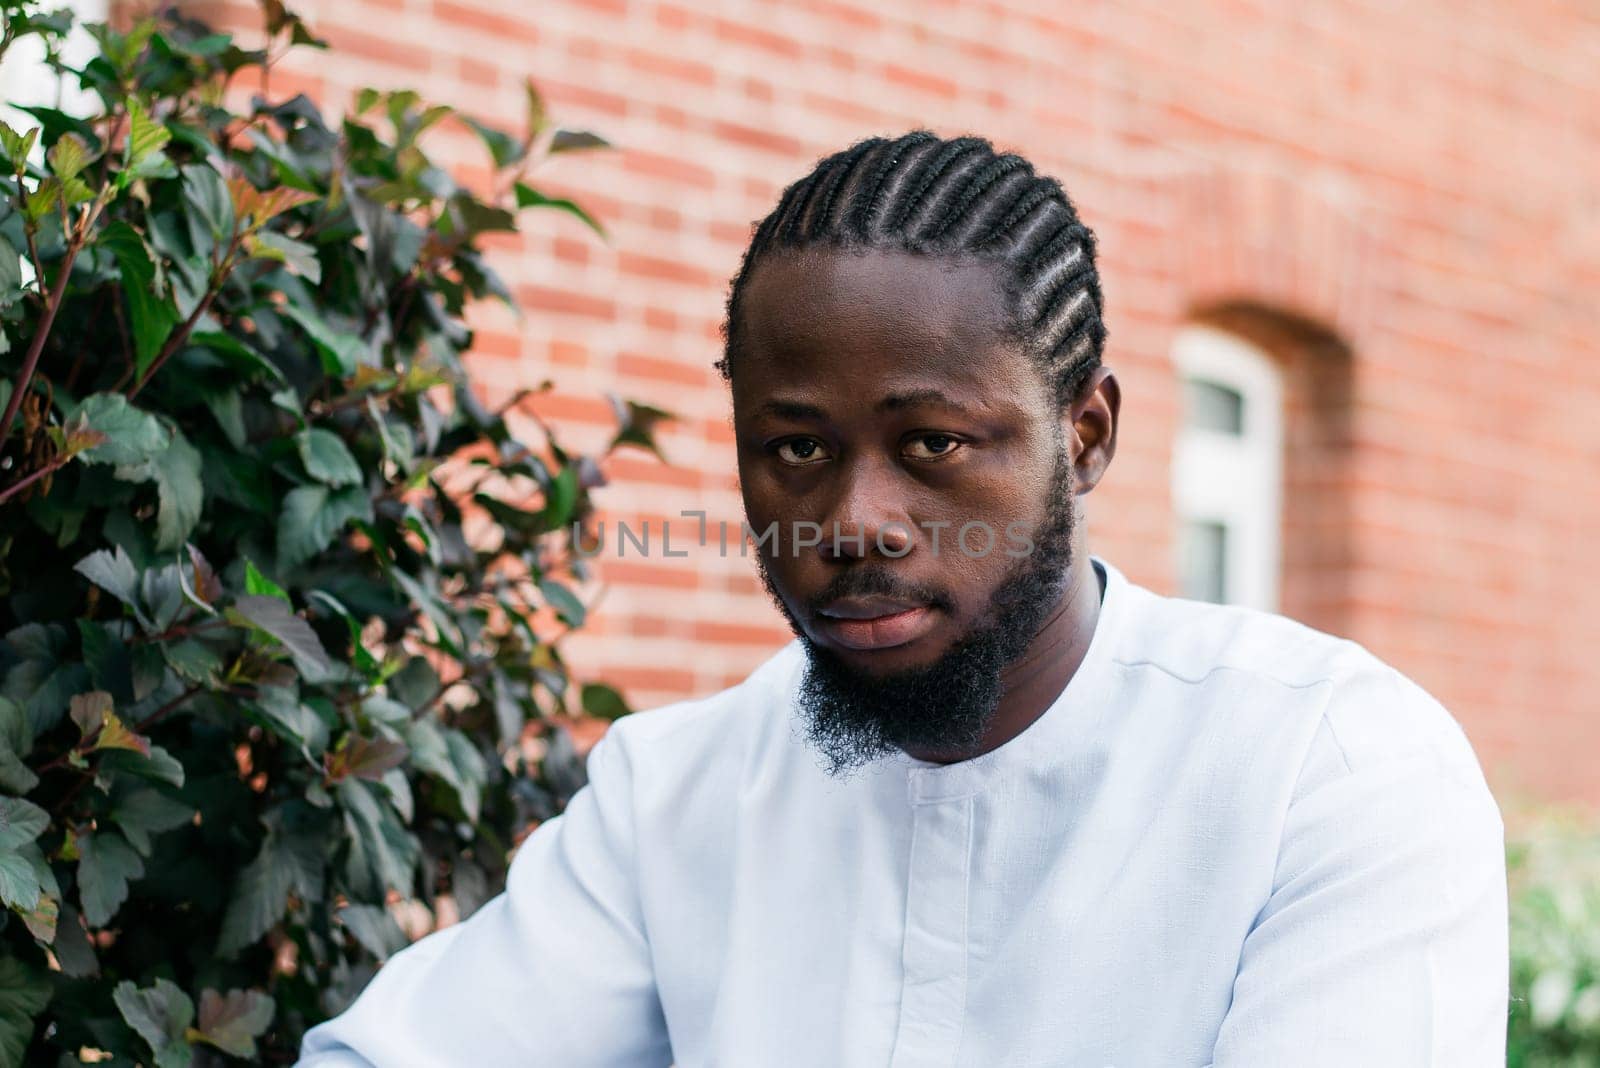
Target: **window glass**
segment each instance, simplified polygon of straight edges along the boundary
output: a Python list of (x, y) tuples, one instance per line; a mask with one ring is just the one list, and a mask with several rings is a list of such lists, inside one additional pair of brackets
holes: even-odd
[(1187, 598), (1218, 603), (1225, 603), (1227, 586), (1227, 527), (1220, 522), (1189, 521), (1182, 524), (1180, 544), (1181, 562), (1181, 595)]
[(1185, 422), (1188, 428), (1237, 435), (1243, 434), (1244, 418), (1244, 397), (1239, 391), (1222, 384), (1201, 379), (1191, 379), (1185, 382)]

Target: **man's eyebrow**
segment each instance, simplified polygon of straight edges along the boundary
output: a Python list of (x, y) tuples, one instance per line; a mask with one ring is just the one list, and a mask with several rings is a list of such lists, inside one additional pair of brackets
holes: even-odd
[[(894, 393), (886, 396), (875, 405), (875, 411), (892, 412), (919, 405), (930, 404), (960, 410), (965, 408), (945, 393), (932, 387)], [(769, 399), (761, 405), (757, 414), (800, 420), (811, 419), (822, 420), (827, 418), (826, 412), (818, 406), (800, 401), (781, 399)]]
[(930, 404), (960, 410), (964, 407), (942, 391), (931, 388), (926, 388), (893, 394), (886, 397), (875, 406), (875, 410), (882, 412), (898, 410), (922, 404)]
[(772, 399), (763, 403), (758, 410), (757, 415), (769, 415), (797, 420), (826, 418), (825, 412), (817, 406), (796, 401)]

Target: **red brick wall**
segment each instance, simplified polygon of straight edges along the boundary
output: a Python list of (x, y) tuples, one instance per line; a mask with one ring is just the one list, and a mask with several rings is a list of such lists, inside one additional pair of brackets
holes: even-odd
[[(1125, 422), (1115, 468), (1089, 502), (1092, 545), (1141, 583), (1170, 588), (1174, 527), (1167, 486), (1178, 399), (1167, 350), (1188, 317), (1224, 318), (1284, 360), (1289, 410), (1284, 609), (1363, 642), (1429, 687), (1457, 713), (1500, 787), (1600, 802), (1600, 565), (1592, 556), (1600, 526), (1600, 13), (1582, 0), (1505, 4), (1150, 0), (1072, 3), (825, 0), (657, 3), (646, 0), (301, 0), (296, 6), (336, 49), (292, 58), (274, 72), (273, 92), (296, 87), (341, 106), (360, 85), (405, 86), (509, 123), (520, 113), (520, 80), (533, 75), (563, 121), (604, 131), (622, 150), (563, 160), (542, 177), (549, 189), (579, 195), (610, 227), (609, 246), (553, 214), (497, 256), (531, 315), (484, 314), (476, 369), (495, 394), (553, 376), (562, 388), (542, 406), (590, 444), (604, 439), (608, 415), (599, 393), (612, 388), (684, 414), (662, 438), (674, 467), (619, 456), (605, 498), (616, 517), (660, 519), (690, 507), (738, 523), (725, 395), (713, 372), (723, 291), (754, 221), (816, 157), (864, 135), (926, 124), (942, 132), (982, 132), (1062, 177), (1101, 240), (1113, 364), (1124, 382)], [(582, 671), (619, 681), (640, 705), (713, 690), (740, 677), (786, 637), (744, 560), (695, 549), (687, 559), (606, 560), (598, 624), (569, 649)], [(253, 25), (254, 11), (237, 3), (194, 5), (235, 26)], [(479, 156), (466, 137), (441, 133), (443, 148), (466, 164)], [(678, 546), (694, 535), (693, 520), (673, 524)]]

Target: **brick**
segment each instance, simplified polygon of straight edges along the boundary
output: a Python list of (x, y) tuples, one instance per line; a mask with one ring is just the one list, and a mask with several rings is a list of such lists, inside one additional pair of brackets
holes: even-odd
[(954, 100), (960, 95), (959, 84), (952, 78), (932, 73), (926, 70), (895, 63), (886, 64), (885, 72), (887, 80), (891, 85), (911, 89), (918, 93), (937, 96), (947, 100)]
[(626, 153), (624, 168), (631, 173), (645, 179), (658, 179), (676, 184), (708, 189), (715, 186), (715, 174), (710, 168), (681, 157), (637, 150)]
[(451, 0), (434, 0), (433, 11), (436, 18), (450, 28), (468, 28), (505, 41), (515, 41), (525, 44), (535, 44), (538, 40), (536, 29), (531, 21), (487, 8), (482, 4), (455, 2)]
[(639, 353), (623, 352), (617, 356), (617, 369), (620, 374), (667, 383), (697, 387), (707, 387), (714, 371), (708, 366), (702, 367), (677, 360), (651, 356)]
[(519, 287), (514, 291), (519, 303), (525, 310), (554, 312), (574, 316), (605, 321), (615, 319), (617, 312), (616, 304), (613, 300), (588, 293), (581, 293), (530, 284)]
[(712, 124), (712, 130), (723, 141), (792, 158), (801, 154), (801, 142), (796, 138), (773, 129), (731, 122), (719, 121)]
[(672, 82), (677, 82), (705, 87), (711, 87), (716, 81), (716, 69), (706, 62), (640, 49), (626, 52), (626, 61), (630, 69), (637, 75), (653, 76)]
[(718, 19), (715, 25), (715, 35), (717, 39), (730, 45), (739, 46), (785, 59), (796, 59), (802, 54), (803, 49), (797, 41), (780, 33), (754, 25)]
[(618, 256), (619, 269), (622, 273), (640, 278), (703, 287), (715, 285), (719, 280), (708, 271), (679, 259), (649, 256), (625, 251)]

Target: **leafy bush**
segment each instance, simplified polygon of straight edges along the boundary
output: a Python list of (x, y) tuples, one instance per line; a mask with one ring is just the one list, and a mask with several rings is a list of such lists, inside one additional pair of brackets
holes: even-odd
[[(32, 125), (0, 134), (0, 766), (0, 1064), (57, 1062), (91, 1048), (119, 1063), (178, 1065), (240, 1057), (289, 1062), (305, 1029), (341, 1009), (405, 937), (397, 916), (424, 930), (438, 912), (466, 914), (499, 888), (518, 832), (557, 812), (583, 776), (560, 717), (574, 706), (609, 718), (627, 710), (606, 686), (571, 687), (556, 643), (585, 616), (569, 580), (584, 577), (572, 540), (600, 480), (596, 459), (565, 453), (532, 418), (516, 436), (514, 404), (487, 411), (467, 385), (460, 358), (473, 340), (462, 313), (476, 298), (512, 299), (481, 253), (483, 235), (515, 230), (518, 207), (582, 211), (529, 185), (530, 167), (552, 153), (604, 145), (592, 135), (555, 128), (530, 86), (525, 131), (518, 137), (399, 92), (361, 92), (350, 117), (331, 129), (306, 97), (229, 107), (285, 48), (321, 44), (278, 0), (264, 0), (269, 46), (255, 52), (176, 15), (121, 31), (94, 26), (99, 54), (79, 70), (57, 67), (104, 103), (94, 118), (31, 107)], [(462, 123), (481, 137), (493, 163), (493, 191), (474, 193), (431, 160), (420, 141), (439, 123)], [(4, 41), (36, 34), (57, 45), (68, 19), (8, 0)], [(619, 443), (648, 446), (657, 409), (619, 403)]]
[(1529, 821), (1514, 835), (1509, 852), (1511, 894), (1512, 1008), (1508, 1036), (1509, 1068), (1555, 1068), (1559, 1066), (1600, 1066), (1600, 825), (1591, 817), (1552, 812)]

